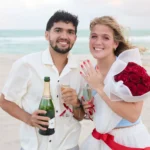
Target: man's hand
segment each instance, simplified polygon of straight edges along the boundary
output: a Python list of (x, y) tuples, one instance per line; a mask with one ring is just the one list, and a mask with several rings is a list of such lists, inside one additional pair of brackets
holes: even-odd
[(37, 111), (33, 112), (33, 115), (32, 113), (28, 121), (28, 124), (33, 127), (36, 127), (42, 130), (46, 130), (48, 129), (43, 127), (45, 126), (49, 126), (48, 120), (49, 122), (50, 118), (48, 117), (42, 116), (42, 114), (46, 114), (46, 111), (42, 110), (35, 110)]
[(80, 104), (78, 100), (77, 94), (75, 90), (71, 88), (66, 88), (62, 90), (62, 98), (65, 104), (69, 104), (76, 107), (80, 106)]

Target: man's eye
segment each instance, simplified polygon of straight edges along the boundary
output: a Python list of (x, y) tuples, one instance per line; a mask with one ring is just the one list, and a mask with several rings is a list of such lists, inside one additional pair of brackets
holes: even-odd
[(74, 34), (76, 32), (72, 31), (68, 31), (69, 34)]
[(93, 35), (93, 36), (90, 37), (93, 38), (93, 39), (98, 37), (96, 36)]
[(62, 30), (58, 29), (55, 29), (55, 32), (60, 32)]

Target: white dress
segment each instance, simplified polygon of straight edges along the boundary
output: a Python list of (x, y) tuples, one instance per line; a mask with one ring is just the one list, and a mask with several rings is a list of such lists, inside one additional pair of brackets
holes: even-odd
[[(141, 122), (131, 127), (122, 128), (118, 129), (114, 129), (117, 125), (122, 119), (122, 117), (121, 117), (111, 110), (111, 109), (103, 100), (97, 93), (94, 97), (95, 112), (93, 116), (93, 120), (97, 131), (102, 134), (106, 133), (110, 134), (114, 136), (114, 141), (119, 144), (127, 147), (134, 148), (143, 148), (150, 147), (150, 135), (145, 127)], [(125, 101), (131, 102), (135, 102), (139, 100), (143, 100), (148, 99), (149, 96), (150, 98), (150, 92), (141, 96), (137, 96), (133, 97), (130, 91), (127, 87), (123, 85), (123, 82), (115, 82), (112, 78), (126, 67), (128, 62), (134, 62), (140, 65), (141, 65), (139, 50), (137, 49), (133, 49), (124, 52), (121, 54), (119, 56), (112, 66), (104, 82), (105, 84), (104, 90), (107, 95), (110, 99), (113, 99), (113, 95), (117, 95), (118, 96)], [(111, 148), (102, 140), (98, 140), (94, 138), (91, 133), (88, 137), (82, 144), (80, 148), (80, 150), (111, 150)]]

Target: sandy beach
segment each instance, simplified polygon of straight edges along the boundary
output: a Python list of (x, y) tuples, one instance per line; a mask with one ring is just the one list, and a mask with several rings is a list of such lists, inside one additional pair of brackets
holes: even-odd
[[(20, 149), (19, 136), (19, 127), (20, 121), (17, 120), (9, 115), (0, 108), (0, 150), (18, 150)], [(0, 54), (0, 92), (7, 78), (7, 76), (13, 62), (17, 59), (21, 57), (23, 55), (18, 55), (12, 54), (14, 55), (4, 54)], [(142, 119), (144, 124), (145, 124), (149, 131), (150, 133), (150, 99), (149, 101), (145, 101), (142, 113)], [(93, 123), (90, 121), (89, 121), (86, 120), (81, 122), (82, 126), (82, 130), (79, 142), (79, 144), (83, 141), (92, 130), (93, 128)], [(144, 66), (147, 70), (150, 75), (150, 63), (147, 61), (150, 60), (150, 56), (146, 55), (145, 55), (143, 56), (142, 57), (142, 61)], [(84, 57), (85, 59), (85, 56)]]

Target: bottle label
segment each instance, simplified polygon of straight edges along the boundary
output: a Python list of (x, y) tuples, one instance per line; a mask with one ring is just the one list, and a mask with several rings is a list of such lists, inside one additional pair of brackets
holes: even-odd
[(49, 122), (49, 127), (47, 128), (51, 129), (54, 129), (55, 127), (55, 119), (53, 118), (54, 119), (50, 119)]

